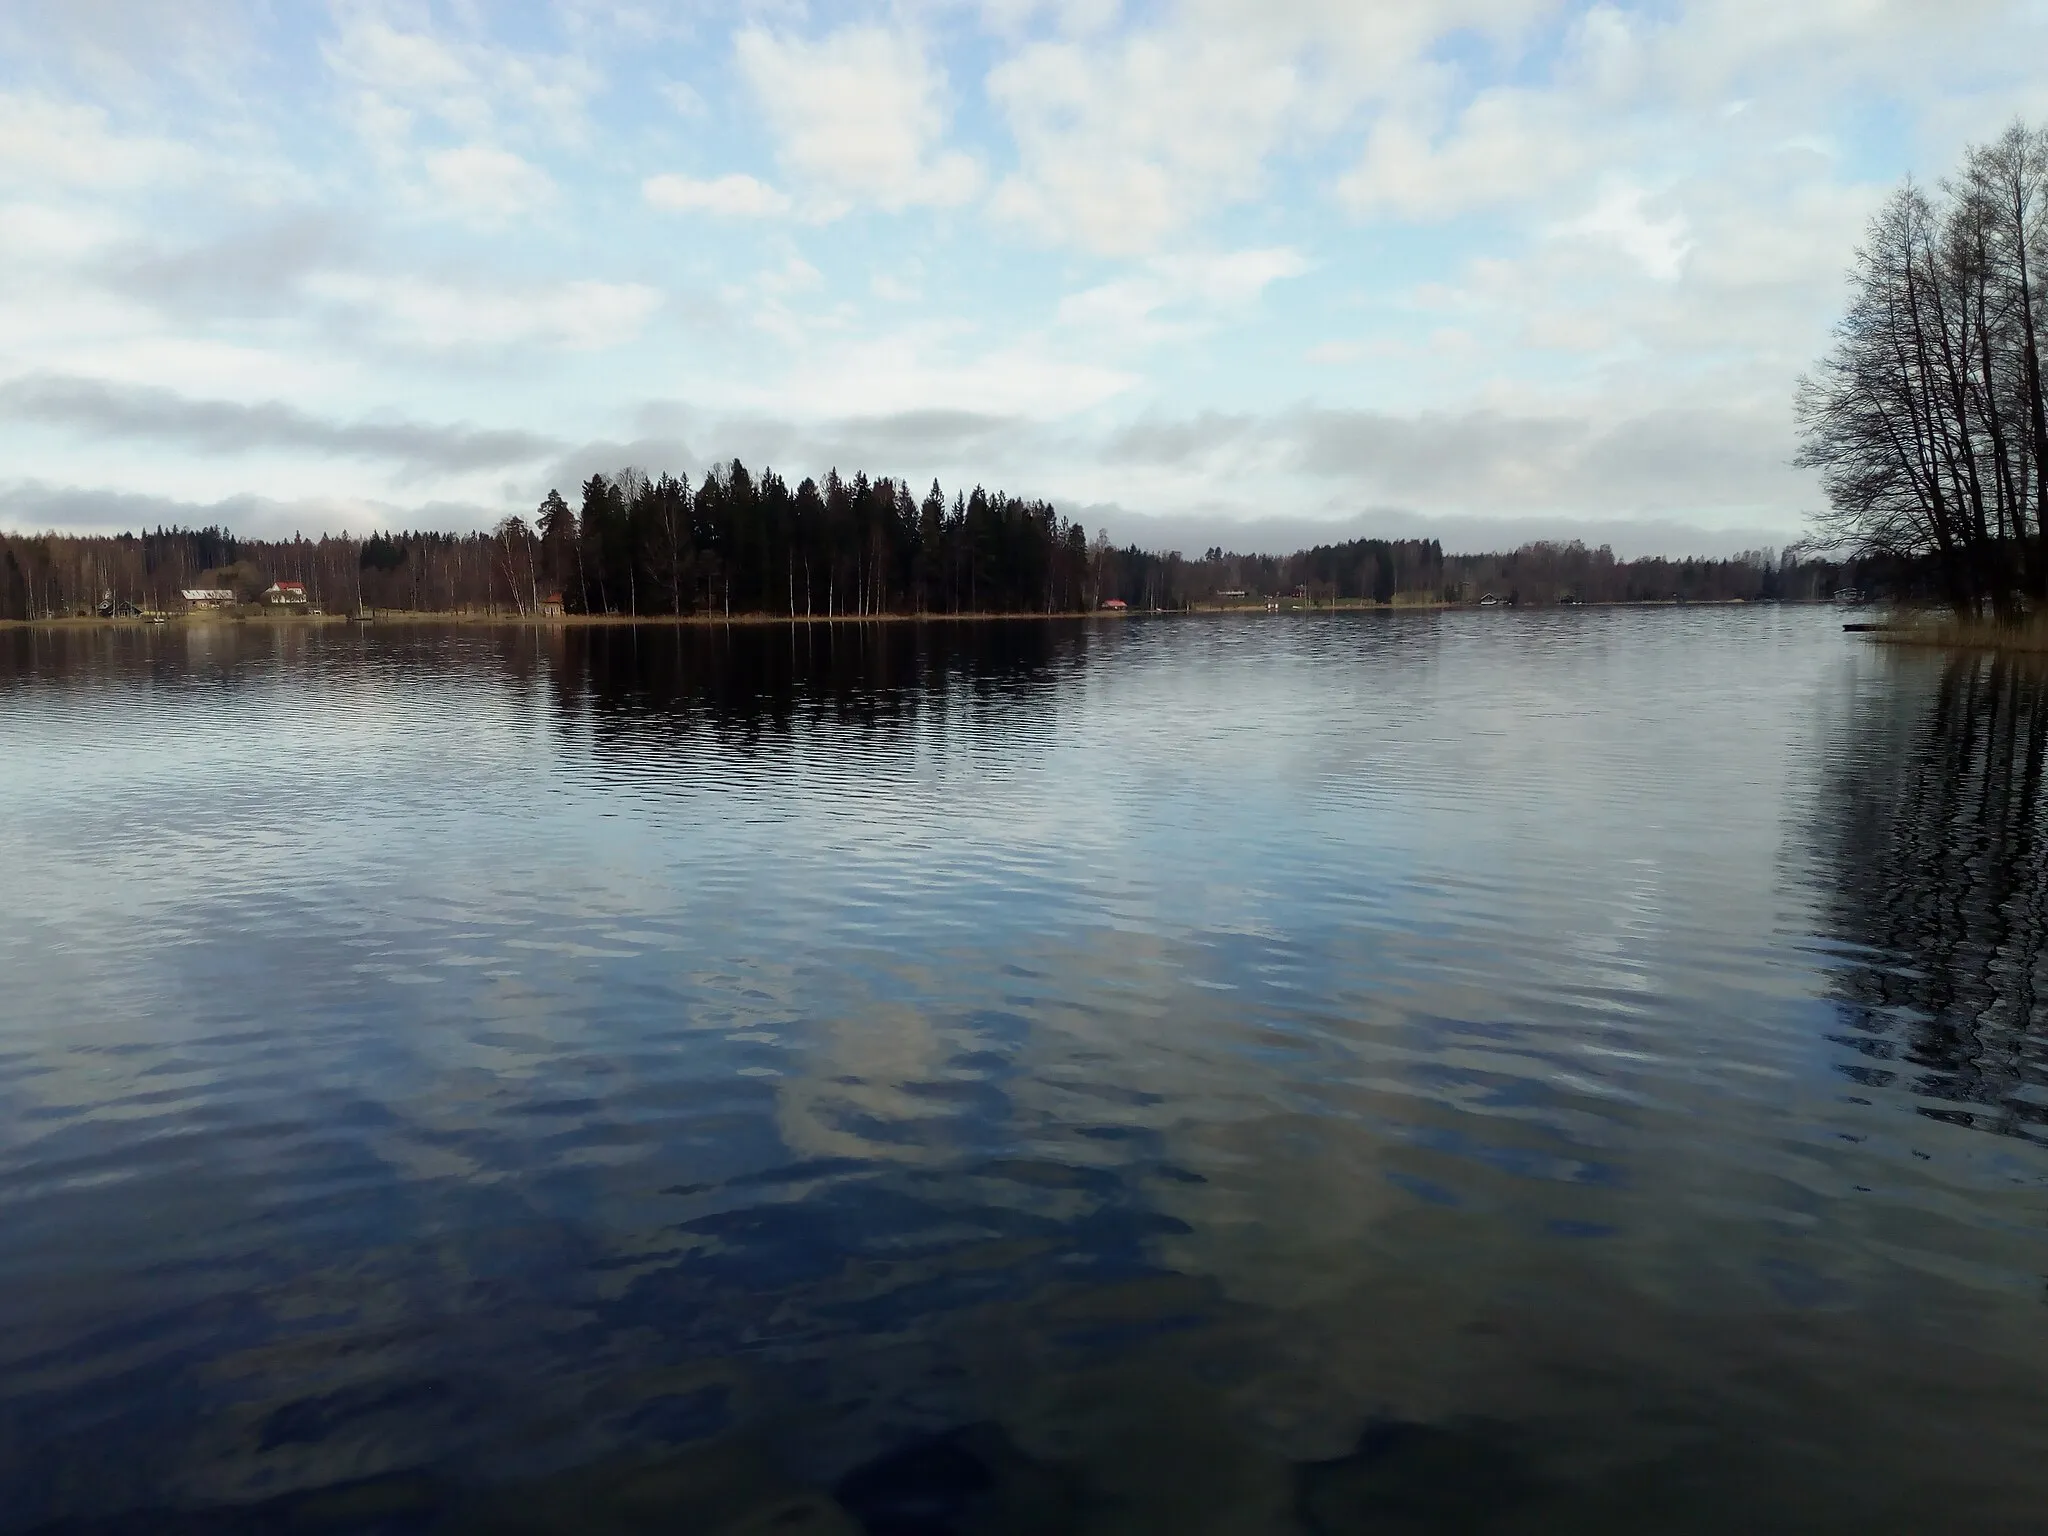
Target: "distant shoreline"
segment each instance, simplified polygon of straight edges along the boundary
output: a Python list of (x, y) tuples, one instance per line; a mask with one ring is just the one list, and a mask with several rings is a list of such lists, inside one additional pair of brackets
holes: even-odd
[(456, 610), (378, 610), (362, 618), (348, 614), (262, 611), (240, 612), (205, 611), (156, 617), (75, 615), (32, 619), (0, 619), (0, 629), (109, 630), (243, 628), (283, 630), (352, 625), (568, 628), (774, 626), (1104, 620), (1229, 614), (1262, 617), (1276, 613), (1307, 614), (1564, 611), (1570, 608), (1607, 609), (1731, 608), (1765, 606), (1825, 607), (1827, 599), (1782, 599), (1765, 602), (1734, 598), (1690, 601), (1664, 600), (1482, 606), (1471, 602), (1418, 601), (1378, 604), (1363, 600), (1311, 603), (1288, 601), (1276, 610), (1261, 604), (1197, 604), (1182, 608), (1027, 612), (904, 613), (796, 615), (773, 613), (660, 615), (491, 613)]

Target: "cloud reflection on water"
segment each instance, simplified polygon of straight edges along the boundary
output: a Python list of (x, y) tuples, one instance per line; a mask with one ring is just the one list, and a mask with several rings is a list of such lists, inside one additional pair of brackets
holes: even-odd
[[(1373, 1517), (1437, 1528), (1787, 1528), (2010, 1513), (2035, 1495), (2040, 1162), (2029, 1145), (1923, 1114), (1926, 1085), (1842, 1084), (1839, 1010), (1888, 985), (1885, 1018), (1953, 1028), (1944, 963), (1979, 926), (1980, 863), (1928, 861), (1928, 844), (2029, 852), (2036, 778), (1981, 770), (1982, 723), (2038, 719), (2036, 696), (2008, 678), (1846, 650), (1824, 614), (1719, 612), (1076, 626), (4, 637), (11, 895), (0, 970), (28, 1005), (0, 1042), (1, 1188), (18, 1242), (0, 1278), (0, 1437), (23, 1518), (205, 1508), (281, 1499), (312, 1529), (355, 1529), (325, 1487), (362, 1483), (417, 1527), (645, 1529), (686, 1507), (709, 1530), (800, 1511), (821, 1530), (923, 1501), (963, 1531), (1034, 1512), (1041, 1528), (1344, 1529)], [(1985, 886), (2028, 955), (2020, 865)], [(1977, 970), (2010, 1016), (2006, 960)], [(1917, 811), (1952, 784), (1971, 813)], [(1936, 913), (1934, 934), (1869, 912)]]

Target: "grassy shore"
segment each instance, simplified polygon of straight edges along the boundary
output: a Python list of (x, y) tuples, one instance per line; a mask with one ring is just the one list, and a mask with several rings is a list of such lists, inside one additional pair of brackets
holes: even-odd
[(1907, 613), (1868, 633), (1872, 639), (1885, 644), (1983, 650), (2031, 654), (2048, 654), (2048, 615), (2037, 615), (2016, 624), (2002, 624), (1986, 621), (1961, 620), (1944, 615)]

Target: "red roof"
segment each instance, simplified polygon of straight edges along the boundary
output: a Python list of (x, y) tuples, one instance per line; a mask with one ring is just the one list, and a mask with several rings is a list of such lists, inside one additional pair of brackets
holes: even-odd
[(305, 591), (305, 583), (301, 581), (279, 581), (274, 584), (281, 590)]
[(1109, 609), (1124, 609), (1128, 606), (1123, 600), (1117, 599), (1109, 599), (1102, 605)]

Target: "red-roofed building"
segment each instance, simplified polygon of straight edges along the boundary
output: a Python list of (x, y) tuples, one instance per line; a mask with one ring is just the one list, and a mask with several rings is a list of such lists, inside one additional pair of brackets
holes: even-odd
[(1104, 610), (1120, 612), (1127, 609), (1126, 601), (1119, 599), (1110, 599), (1103, 602), (1102, 606)]
[(277, 581), (263, 595), (264, 602), (273, 605), (303, 605), (309, 602), (305, 584), (297, 581)]

